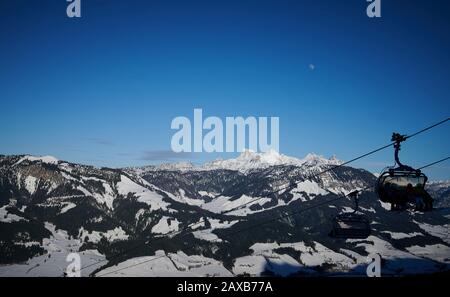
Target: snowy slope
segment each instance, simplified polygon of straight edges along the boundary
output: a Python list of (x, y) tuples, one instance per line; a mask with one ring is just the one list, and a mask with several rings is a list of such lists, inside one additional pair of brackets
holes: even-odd
[[(34, 257), (24, 263), (8, 265), (0, 265), (0, 277), (29, 277), (33, 276), (46, 277), (61, 277), (66, 271), (67, 266), (71, 263), (67, 261), (67, 256), (71, 253), (78, 252), (81, 259), (81, 267), (91, 266), (81, 270), (81, 276), (88, 276), (96, 269), (102, 266), (105, 257), (96, 250), (90, 250), (78, 251), (81, 245), (81, 241), (76, 239), (70, 239), (68, 233), (62, 230), (57, 230), (55, 226), (50, 223), (46, 223), (46, 228), (50, 231), (52, 235), (44, 240), (42, 245), (46, 251), (46, 254)], [(30, 244), (34, 244), (38, 245), (40, 244), (35, 242)]]
[[(119, 264), (100, 271), (95, 274), (98, 277), (104, 276), (113, 277), (118, 277), (122, 276), (129, 277), (215, 277), (225, 277), (232, 276), (231, 272), (224, 268), (220, 262), (213, 259), (197, 255), (193, 255), (189, 256), (182, 252), (172, 253), (167, 254), (163, 251), (156, 251), (155, 256), (133, 258), (120, 263)], [(126, 268), (127, 270), (119, 271)]]

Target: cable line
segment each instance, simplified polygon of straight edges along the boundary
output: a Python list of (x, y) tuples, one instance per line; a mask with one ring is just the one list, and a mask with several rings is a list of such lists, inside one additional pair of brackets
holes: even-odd
[(417, 169), (421, 170), (425, 168), (430, 167), (434, 165), (445, 161), (449, 159), (450, 159), (450, 156), (447, 157), (437, 161), (421, 167)]
[[(297, 181), (283, 188), (283, 187), (274, 191), (265, 194), (265, 197), (258, 197), (244, 203), (229, 210), (221, 212), (221, 214), (226, 214), (232, 212), (241, 208), (245, 206), (265, 198), (270, 195), (275, 194), (281, 191), (289, 188), (293, 185), (296, 185), (301, 182), (305, 180), (311, 180), (325, 173), (329, 172), (353, 162), (383, 150), (392, 146), (397, 143), (393, 140), (392, 142), (379, 148), (373, 150), (369, 152), (347, 161), (338, 165), (333, 166), (326, 169), (318, 173), (312, 175), (308, 177), (301, 181)], [(432, 125), (426, 127), (405, 137), (408, 139), (416, 136), (440, 125), (447, 122), (450, 118), (446, 118), (448, 119), (443, 120)]]

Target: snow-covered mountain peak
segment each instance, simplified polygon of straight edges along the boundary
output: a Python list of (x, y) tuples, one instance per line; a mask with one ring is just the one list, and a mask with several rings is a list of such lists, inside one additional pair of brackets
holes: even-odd
[(309, 153), (302, 159), (303, 163), (311, 166), (320, 165), (338, 165), (342, 164), (342, 161), (340, 160), (334, 155), (329, 158), (328, 159), (323, 156), (312, 153)]
[(270, 150), (266, 152), (260, 153), (249, 150), (244, 150), (236, 159), (218, 160), (205, 164), (199, 168), (205, 170), (220, 169), (237, 170), (235, 171), (247, 172), (253, 169), (263, 169), (268, 167), (281, 165), (304, 166), (318, 166), (337, 165), (343, 163), (334, 156), (328, 159), (324, 157), (312, 153), (308, 154), (305, 158), (301, 159), (296, 158), (284, 155), (274, 150)]
[(288, 157), (284, 155), (280, 154), (274, 150), (270, 150), (266, 152), (260, 153), (255, 152), (251, 150), (244, 150), (235, 160), (240, 162), (255, 163), (259, 163), (263, 164), (278, 165), (288, 163), (294, 161), (298, 161), (297, 159)]
[(200, 168), (204, 170), (222, 169), (233, 170), (237, 171), (246, 172), (253, 169), (257, 169), (266, 168), (271, 166), (282, 165), (295, 165), (299, 166), (303, 163), (301, 160), (283, 155), (274, 150), (270, 150), (266, 152), (260, 153), (249, 150), (244, 150), (237, 158), (224, 160), (217, 160), (205, 164)]
[(249, 150), (242, 152), (241, 155), (236, 159), (240, 160), (254, 162), (266, 163), (267, 164), (276, 165), (288, 163), (293, 161), (297, 161), (297, 159), (288, 157), (279, 153), (278, 152), (274, 150), (270, 150), (266, 152), (261, 153), (257, 153)]
[(43, 156), (39, 157), (28, 155), (26, 155), (22, 157), (15, 165), (17, 165), (23, 162), (24, 161), (36, 162), (36, 161), (49, 164), (58, 164), (59, 160), (56, 158), (52, 156)]

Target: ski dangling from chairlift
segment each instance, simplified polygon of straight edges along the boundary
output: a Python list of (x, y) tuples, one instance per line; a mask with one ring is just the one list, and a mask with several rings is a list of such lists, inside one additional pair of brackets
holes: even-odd
[(415, 204), (416, 210), (432, 210), (432, 197), (424, 190), (428, 179), (426, 175), (419, 170), (403, 164), (399, 161), (399, 152), (401, 148), (401, 143), (409, 137), (397, 133), (393, 133), (391, 141), (396, 142), (394, 143), (395, 155), (395, 165), (384, 169), (378, 178), (375, 188), (375, 191), (379, 198), (382, 202), (391, 203), (391, 210), (406, 210), (408, 202)]
[(358, 204), (358, 191), (354, 191), (347, 195), (354, 199), (355, 207), (353, 212), (342, 213), (336, 216), (333, 221), (333, 228), (329, 235), (334, 238), (355, 239), (364, 239), (368, 237), (371, 233), (371, 229), (369, 220), (362, 214), (358, 212), (359, 205)]

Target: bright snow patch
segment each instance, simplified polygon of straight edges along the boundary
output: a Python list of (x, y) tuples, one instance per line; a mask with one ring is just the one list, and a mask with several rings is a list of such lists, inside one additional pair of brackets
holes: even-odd
[(198, 193), (202, 196), (206, 196), (211, 198), (215, 198), (218, 194), (212, 193), (210, 193), (206, 191), (198, 191)]
[(423, 236), (423, 234), (415, 232), (406, 234), (408, 233), (396, 232), (384, 231), (381, 233), (386, 233), (390, 235), (392, 239), (398, 240), (402, 239), (415, 237), (418, 236)]
[(43, 163), (52, 164), (58, 164), (59, 160), (56, 158), (52, 156), (44, 156), (40, 157), (30, 156), (24, 156), (24, 157), (20, 159), (17, 163), (14, 164), (14, 166), (19, 164), (26, 160), (32, 162), (39, 161)]
[[(219, 213), (233, 209), (239, 208), (229, 213), (231, 215), (242, 216), (246, 216), (247, 214), (256, 213), (262, 210), (258, 210), (254, 211), (249, 209), (250, 206), (258, 204), (259, 205), (263, 205), (272, 200), (269, 198), (255, 197), (251, 197), (246, 195), (242, 195), (241, 197), (235, 200), (231, 200), (230, 201), (231, 197), (221, 196), (205, 204), (201, 207), (212, 212)], [(242, 208), (238, 207), (244, 205), (246, 206)]]
[(30, 175), (29, 175), (25, 178), (25, 182), (24, 180), (26, 190), (31, 194), (34, 194), (37, 188), (38, 179)]
[(201, 206), (205, 201), (201, 199), (195, 199), (187, 197), (184, 190), (180, 188), (178, 191), (179, 194), (177, 195), (172, 195), (171, 198), (176, 201), (182, 203), (190, 205), (199, 206)]
[(0, 208), (0, 222), (7, 223), (17, 222), (22, 220), (26, 221), (27, 220), (14, 214), (9, 213), (6, 208), (8, 207), (6, 206), (4, 206)]
[(414, 222), (423, 230), (433, 236), (441, 238), (442, 240), (448, 244), (450, 244), (450, 224), (442, 225), (431, 225), (424, 223)]
[(212, 233), (212, 232), (213, 231), (210, 229), (205, 230), (195, 231), (192, 233), (195, 238), (206, 241), (211, 242), (222, 242), (222, 238), (221, 240), (216, 234)]
[(109, 267), (97, 273), (96, 276), (121, 277), (119, 276), (132, 277), (217, 277), (228, 277), (233, 276), (231, 272), (224, 268), (222, 263), (216, 260), (196, 255), (189, 256), (179, 250), (176, 254), (171, 253), (166, 255), (164, 251), (157, 251), (154, 256), (133, 258), (120, 263), (115, 266)]
[(294, 191), (299, 192), (306, 192), (307, 194), (320, 195), (326, 195), (328, 192), (321, 188), (317, 183), (312, 181), (307, 180), (297, 184), (297, 186), (294, 190)]
[(279, 276), (286, 276), (303, 270), (304, 266), (299, 263), (289, 255), (282, 255), (275, 253), (271, 253), (268, 255), (258, 255), (246, 256), (236, 259), (234, 265), (233, 269), (233, 273), (237, 275), (248, 274), (251, 276), (261, 276), (265, 272), (269, 271)]
[(427, 245), (423, 247), (421, 246), (413, 246), (406, 248), (407, 251), (417, 256), (418, 256), (431, 259), (440, 262), (450, 264), (450, 247), (440, 244), (437, 244), (433, 245)]
[(61, 209), (60, 214), (66, 213), (69, 210), (76, 207), (76, 204), (71, 202), (67, 202), (63, 203), (65, 204), (63, 208)]
[[(208, 221), (211, 227), (211, 228), (203, 230), (201, 230), (193, 232), (194, 237), (195, 237), (201, 240), (212, 242), (222, 242), (222, 238), (221, 240), (217, 235), (213, 233), (213, 230), (218, 229), (225, 229), (230, 227), (237, 223), (239, 221), (221, 221), (217, 219), (214, 219), (208, 218)], [(205, 222), (199, 222), (197, 228), (205, 226)]]
[[(310, 267), (320, 266), (324, 264), (332, 264), (336, 266), (332, 269), (339, 271), (343, 270), (347, 270), (355, 266), (354, 261), (350, 258), (346, 256), (336, 252), (315, 241), (313, 246), (309, 246), (302, 242), (293, 243), (275, 244), (275, 246), (267, 246), (273, 248), (286, 248), (288, 247), (300, 252), (301, 252), (300, 261), (303, 264)], [(256, 244), (250, 248), (256, 251), (261, 250), (265, 247), (265, 244)]]
[(382, 268), (381, 275), (412, 274), (436, 272), (436, 263), (430, 260), (417, 256), (412, 253), (402, 251), (395, 248), (388, 242), (374, 236), (370, 236), (364, 240), (347, 240), (347, 242), (352, 242), (356, 244), (356, 247), (363, 247), (368, 254), (379, 254), (385, 262)]
[(208, 218), (209, 223), (211, 224), (211, 228), (214, 229), (225, 229), (230, 227), (239, 222), (237, 220), (231, 221), (222, 221), (218, 219), (214, 219)]
[(117, 189), (120, 194), (126, 196), (130, 193), (134, 193), (138, 197), (138, 201), (150, 205), (152, 210), (156, 210), (160, 209), (167, 210), (168, 203), (164, 201), (162, 196), (134, 182), (126, 176), (121, 175), (121, 181), (117, 183)]
[(179, 221), (175, 219), (167, 217), (168, 216), (163, 216), (160, 220), (152, 229), (152, 233), (161, 234), (166, 234), (171, 232), (175, 232), (179, 230)]
[[(352, 268), (356, 265), (355, 261), (344, 255), (335, 252), (316, 242), (315, 241), (314, 246), (308, 246), (301, 242), (295, 243), (257, 243), (249, 248), (254, 251), (252, 255), (236, 259), (233, 272), (237, 274), (247, 273), (254, 276), (259, 276), (265, 271), (271, 271), (278, 275), (285, 276), (296, 272), (313, 273), (310, 267), (314, 267), (321, 266), (325, 264), (331, 264), (335, 267), (329, 267), (333, 271), (346, 271)], [(295, 260), (291, 256), (279, 254), (273, 251), (280, 248), (290, 248), (301, 253), (299, 260)]]
[(83, 228), (80, 228), (79, 233), (79, 237), (82, 241), (86, 241), (90, 242), (97, 243), (103, 238), (111, 242), (113, 241), (120, 240), (127, 240), (129, 237), (124, 230), (120, 227), (116, 227), (115, 229), (104, 232), (92, 231), (93, 232), (88, 231)]
[(45, 226), (52, 234), (50, 238), (44, 239), (42, 247), (46, 250), (46, 254), (32, 258), (22, 264), (4, 265), (0, 266), (0, 277), (62, 277), (66, 269), (70, 263), (66, 261), (67, 257), (70, 253), (77, 253), (81, 258), (81, 265), (85, 268), (80, 271), (82, 276), (87, 276), (95, 270), (104, 264), (105, 257), (96, 250), (87, 250), (80, 252), (79, 249), (81, 242), (77, 239), (70, 239), (66, 231), (56, 230), (55, 226), (47, 222)]
[(386, 210), (391, 210), (391, 204), (386, 202), (379, 201), (381, 206)]

